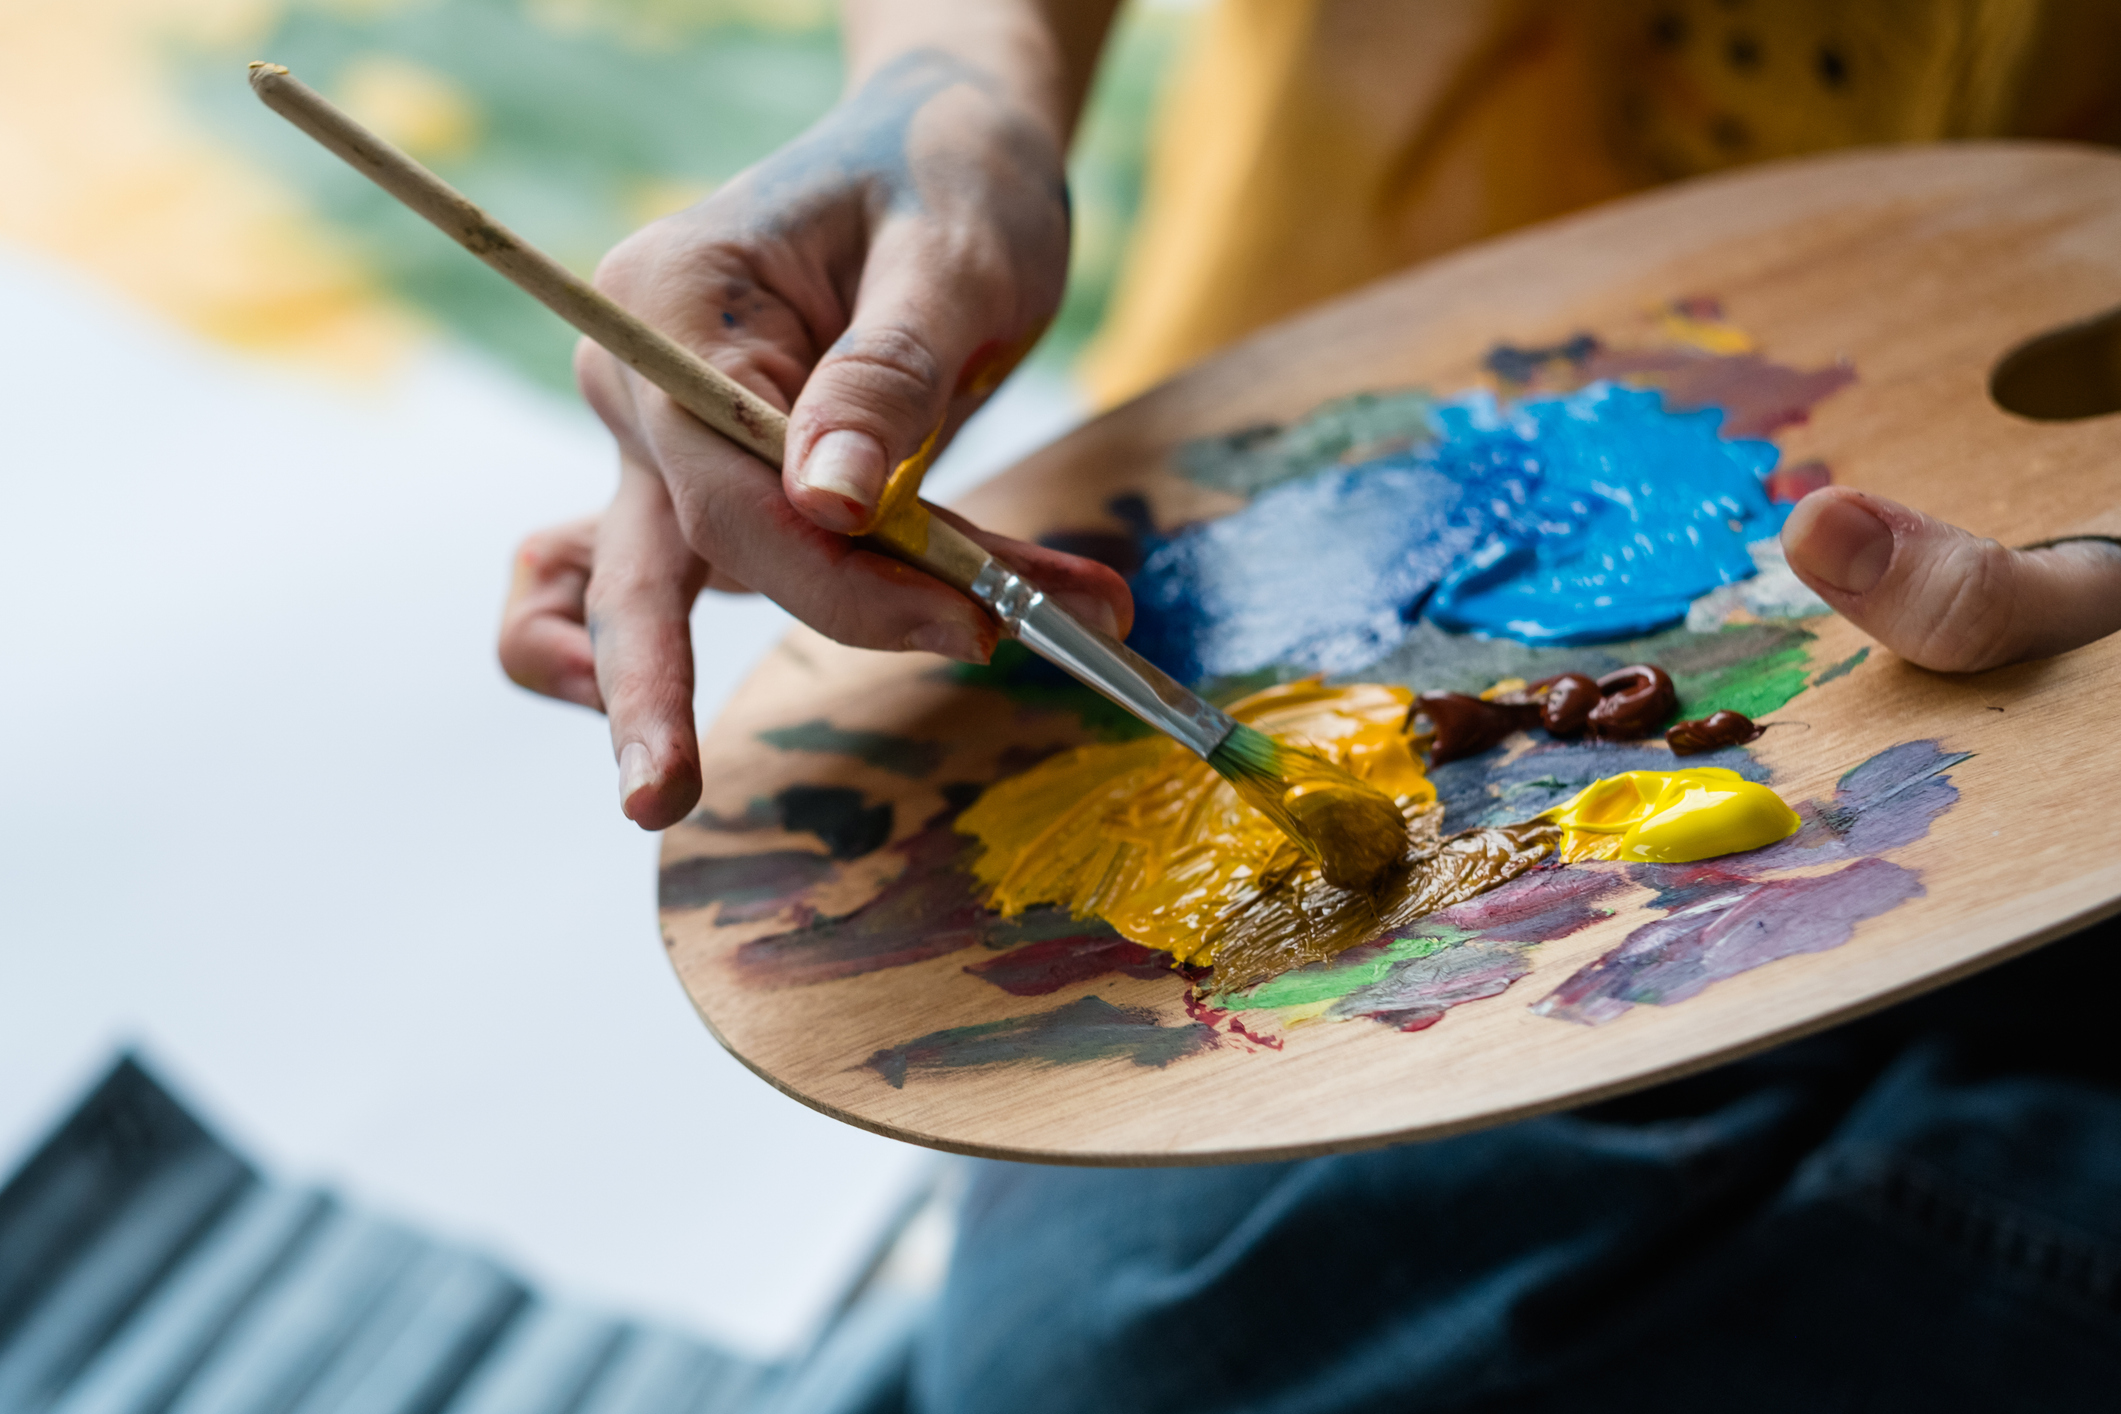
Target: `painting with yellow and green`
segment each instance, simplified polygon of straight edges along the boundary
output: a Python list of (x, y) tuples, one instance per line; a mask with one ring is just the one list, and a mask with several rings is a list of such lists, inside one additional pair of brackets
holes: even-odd
[[(571, 337), (557, 322), (259, 107), (242, 79), (249, 59), (280, 61), (569, 265), (585, 272), (627, 231), (696, 200), (805, 127), (835, 101), (842, 80), (834, 7), (828, 0), (75, 0), (53, 5), (14, 0), (0, 16), (0, 239), (78, 267), (124, 297), (212, 341), (357, 376), (384, 372), (425, 337), (450, 334), (547, 387), (566, 387)], [(1182, 12), (1151, 6), (1130, 11), (1101, 79), (1071, 166), (1078, 224), (1069, 298), (1043, 357), (1067, 362), (1097, 324), (1135, 208), (1146, 120), (1157, 77), (1185, 22)]]

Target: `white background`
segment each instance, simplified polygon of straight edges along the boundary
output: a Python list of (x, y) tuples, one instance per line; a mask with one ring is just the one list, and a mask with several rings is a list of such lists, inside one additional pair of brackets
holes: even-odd
[[(828, 1120), (779, 1095), (724, 1054), (696, 1019), (664, 961), (653, 918), (655, 842), (620, 817), (603, 720), (513, 689), (496, 668), (490, 643), (514, 544), (526, 530), (591, 510), (609, 493), (610, 453), (587, 413), (461, 354), (437, 350), (385, 385), (363, 389), (280, 371), (150, 322), (59, 267), (0, 247), (0, 1174), (11, 1170), (126, 1044), (233, 1143), (282, 1178), (323, 1181), (441, 1235), (481, 1245), (546, 1285), (771, 1353), (805, 1335), (928, 1155)], [(967, 433), (931, 482), (945, 496), (1052, 435), (1076, 415), (1064, 386), (1019, 380)], [(704, 721), (787, 622), (771, 604), (712, 596), (696, 614)]]

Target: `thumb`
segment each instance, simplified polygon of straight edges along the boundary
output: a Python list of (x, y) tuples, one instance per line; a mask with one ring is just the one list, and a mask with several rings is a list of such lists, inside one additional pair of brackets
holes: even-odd
[[(992, 361), (982, 355), (998, 346), (1006, 330), (997, 327), (1016, 316), (1010, 300), (991, 298), (961, 271), (945, 270), (923, 257), (893, 259), (889, 249), (873, 253), (851, 325), (815, 366), (791, 412), (783, 487), (798, 512), (824, 529), (848, 534), (868, 524), (890, 470), (915, 453), (946, 418), (959, 391), (974, 391), (965, 375)], [(980, 392), (992, 381), (980, 378)]]
[(1947, 672), (1971, 672), (2065, 652), (2121, 629), (2121, 545), (2098, 539), (2070, 540), (2027, 550), (2013, 550), (1891, 501), (1835, 486), (1809, 494), (1792, 511), (1781, 538), (1791, 570), (1835, 609), (1902, 657), (1920, 666)]

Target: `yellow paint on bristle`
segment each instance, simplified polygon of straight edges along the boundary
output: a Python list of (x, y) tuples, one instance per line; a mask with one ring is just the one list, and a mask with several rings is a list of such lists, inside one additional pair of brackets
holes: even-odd
[(1326, 880), (1339, 887), (1358, 890), (1374, 887), (1407, 850), (1406, 819), (1392, 797), (1310, 748), (1271, 737), (1240, 724), (1208, 760), (1208, 765), (1231, 785), (1241, 800), (1266, 817), (1315, 861)]
[[(1182, 962), (1210, 962), (1220, 921), (1277, 882), (1317, 873), (1317, 867), (1274, 823), (1242, 801), (1235, 788), (1167, 737), (1133, 742), (1082, 746), (990, 788), (956, 823), (986, 846), (973, 868), (997, 910), (1010, 915), (1036, 903), (1063, 906), (1079, 917), (1101, 916), (1128, 938), (1170, 951)], [(1331, 687), (1310, 680), (1265, 690), (1229, 707), (1238, 722), (1305, 746), (1393, 799), (1404, 811), (1428, 807), (1436, 795), (1403, 730), (1412, 696), (1405, 688), (1370, 685)]]
[(1634, 771), (1598, 781), (1561, 806), (1538, 817), (1563, 828), (1562, 861), (1691, 862), (1763, 847), (1795, 834), (1803, 822), (1776, 793), (1725, 768), (1701, 767), (1668, 772)]

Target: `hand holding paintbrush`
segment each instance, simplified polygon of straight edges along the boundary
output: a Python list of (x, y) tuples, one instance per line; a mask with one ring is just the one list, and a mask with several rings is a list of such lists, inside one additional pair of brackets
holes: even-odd
[[(929, 447), (894, 470), (858, 542), (923, 571), (971, 598), (1029, 647), (1194, 751), (1319, 862), (1328, 880), (1349, 887), (1367, 886), (1400, 858), (1405, 844), (1405, 828), (1394, 802), (1307, 749), (1279, 742), (1232, 720), (1117, 642), (1083, 624), (964, 532), (935, 516), (917, 494)], [(251, 82), (262, 100), (658, 387), (693, 416), (774, 467), (785, 457), (788, 422), (784, 414), (509, 232), (434, 175), (357, 123), (275, 64), (252, 64)]]

